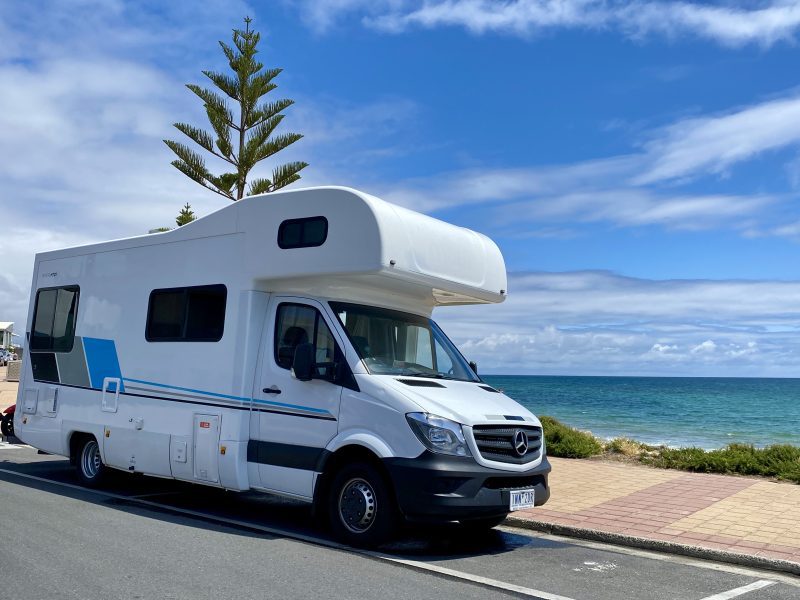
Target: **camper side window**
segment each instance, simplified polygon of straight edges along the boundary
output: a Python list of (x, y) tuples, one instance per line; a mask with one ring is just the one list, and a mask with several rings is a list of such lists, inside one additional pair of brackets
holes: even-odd
[(320, 246), (326, 241), (328, 229), (328, 222), (326, 218), (321, 216), (307, 218), (286, 220), (281, 223), (278, 233), (278, 244), (281, 249), (306, 248)]
[(213, 285), (153, 290), (150, 295), (146, 329), (146, 339), (150, 342), (217, 342), (223, 337), (227, 290), (225, 285)]
[(30, 346), (31, 351), (70, 352), (74, 344), (75, 326), (79, 293), (79, 286), (68, 286), (58, 288), (42, 289), (37, 292), (34, 310), (34, 315)]

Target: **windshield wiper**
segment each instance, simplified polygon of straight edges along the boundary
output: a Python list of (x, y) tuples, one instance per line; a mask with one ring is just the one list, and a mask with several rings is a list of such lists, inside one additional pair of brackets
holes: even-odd
[(455, 378), (439, 373), (427, 373), (416, 371), (411, 370), (409, 371), (402, 371), (401, 375), (418, 377), (425, 378), (429, 378), (449, 380), (455, 380)]

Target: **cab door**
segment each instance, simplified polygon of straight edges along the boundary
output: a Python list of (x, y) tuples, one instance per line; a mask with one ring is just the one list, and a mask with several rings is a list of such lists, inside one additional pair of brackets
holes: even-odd
[[(304, 498), (312, 498), (314, 476), (328, 443), (337, 433), (342, 386), (335, 381), (333, 364), (338, 360), (343, 364), (342, 342), (322, 304), (310, 299), (294, 297), (273, 297), (270, 302), (261, 353), (260, 367), (253, 396), (250, 439), (248, 446), (248, 462), (257, 464), (261, 488)], [(295, 380), (291, 369), (295, 351), (299, 344), (313, 344), (317, 367), (312, 381)]]

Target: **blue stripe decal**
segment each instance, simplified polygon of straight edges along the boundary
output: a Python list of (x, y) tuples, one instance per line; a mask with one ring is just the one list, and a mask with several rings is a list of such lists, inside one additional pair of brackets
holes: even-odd
[(310, 407), (257, 399), (241, 397), (177, 386), (170, 385), (135, 379), (128, 378), (124, 378), (124, 381), (149, 385), (157, 387), (201, 394), (209, 396), (245, 402), (252, 402), (274, 406), (295, 409), (321, 414), (330, 415), (329, 411)]
[[(114, 341), (109, 339), (103, 339), (83, 337), (83, 346), (92, 389), (103, 389), (103, 380), (107, 377), (122, 379), (121, 371)], [(120, 391), (124, 391), (124, 385), (120, 385)]]

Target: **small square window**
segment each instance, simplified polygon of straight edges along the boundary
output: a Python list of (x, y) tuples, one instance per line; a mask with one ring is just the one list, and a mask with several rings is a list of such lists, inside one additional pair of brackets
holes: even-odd
[(321, 246), (327, 240), (328, 222), (326, 218), (321, 216), (307, 218), (286, 220), (282, 222), (279, 228), (278, 237), (278, 246), (283, 249), (303, 248)]

